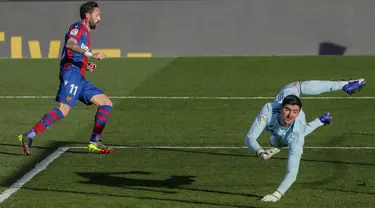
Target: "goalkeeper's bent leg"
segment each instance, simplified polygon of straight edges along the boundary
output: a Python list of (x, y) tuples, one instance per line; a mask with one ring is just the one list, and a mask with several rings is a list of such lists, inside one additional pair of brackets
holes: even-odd
[(343, 86), (349, 83), (347, 82), (349, 81), (328, 81), (316, 80), (313, 80), (309, 81), (305, 81), (299, 82), (299, 85), (296, 85), (300, 87), (301, 94), (306, 95), (318, 95), (327, 92), (332, 92), (342, 90)]

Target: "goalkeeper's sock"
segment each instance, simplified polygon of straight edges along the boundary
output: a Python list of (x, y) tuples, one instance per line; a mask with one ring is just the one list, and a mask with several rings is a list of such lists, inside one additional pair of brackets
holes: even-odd
[(27, 136), (32, 139), (37, 135), (39, 134), (51, 126), (57, 121), (63, 118), (64, 118), (64, 116), (62, 112), (57, 108), (54, 108), (43, 116), (35, 125), (30, 131), (26, 133)]
[(332, 92), (342, 90), (343, 86), (349, 83), (347, 82), (349, 81), (327, 81), (314, 80), (310, 81), (305, 81), (301, 82), (301, 93), (304, 95), (318, 95), (327, 92)]
[(92, 141), (98, 141), (105, 127), (108, 118), (112, 109), (112, 106), (108, 105), (102, 105), (104, 106), (99, 106), (95, 116), (95, 121), (92, 135), (90, 139)]

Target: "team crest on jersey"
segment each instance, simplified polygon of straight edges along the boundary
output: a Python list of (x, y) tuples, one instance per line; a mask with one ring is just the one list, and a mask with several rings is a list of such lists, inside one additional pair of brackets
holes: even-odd
[(259, 116), (259, 117), (257, 121), (259, 124), (264, 124), (265, 121), (267, 117), (267, 114), (266, 114)]
[(73, 29), (72, 31), (71, 29), (70, 35), (77, 35), (78, 33), (78, 29)]
[(71, 101), (72, 97), (73, 96), (69, 95), (66, 97), (66, 101), (69, 102)]

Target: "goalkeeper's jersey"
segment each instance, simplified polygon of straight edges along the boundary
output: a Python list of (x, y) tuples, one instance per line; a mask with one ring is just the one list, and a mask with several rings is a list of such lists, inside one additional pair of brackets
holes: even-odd
[(270, 132), (274, 136), (278, 138), (278, 143), (282, 146), (288, 146), (288, 152), (287, 173), (277, 190), (283, 194), (287, 191), (294, 181), (298, 172), (301, 157), (303, 150), (305, 136), (309, 134), (319, 126), (323, 125), (318, 118), (308, 123), (306, 123), (305, 113), (301, 109), (300, 113), (292, 124), (287, 127), (282, 126), (279, 121), (280, 113), (281, 103), (277, 101), (273, 101), (264, 105), (254, 122), (245, 139), (246, 145), (255, 153), (257, 149), (261, 148), (257, 140), (263, 130)]
[(306, 121), (305, 114), (301, 108), (300, 113), (289, 127), (285, 127), (281, 125), (279, 120), (280, 114), (281, 104), (284, 98), (289, 95), (293, 95), (300, 96), (301, 92), (301, 87), (299, 81), (285, 86), (278, 94), (273, 102), (265, 104), (255, 120), (253, 122), (251, 128), (245, 138), (246, 145), (254, 154), (257, 149), (261, 148), (257, 140), (264, 129), (269, 132), (278, 139), (278, 145), (283, 146), (288, 146), (288, 157), (286, 174), (277, 190), (284, 194), (296, 179), (299, 167), (301, 156), (303, 152), (305, 137), (307, 135), (323, 124), (318, 118), (308, 123)]
[[(284, 144), (281, 146), (289, 146), (289, 151), (290, 151), (296, 154), (302, 154), (303, 150), (304, 140), (304, 136), (306, 132), (306, 123), (305, 114), (301, 108), (300, 114), (299, 114), (294, 121), (290, 126), (286, 127), (281, 124), (279, 119), (280, 115), (280, 110), (281, 106), (280, 102), (275, 101), (265, 104), (264, 106), (253, 123), (252, 127), (248, 133), (248, 136), (258, 138), (264, 129), (279, 139), (279, 143)], [(261, 146), (255, 141), (252, 145), (254, 152)]]

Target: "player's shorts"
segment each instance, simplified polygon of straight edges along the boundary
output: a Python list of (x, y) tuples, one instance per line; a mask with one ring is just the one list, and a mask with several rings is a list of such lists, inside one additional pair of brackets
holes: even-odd
[(104, 92), (99, 89), (92, 84), (83, 77), (80, 73), (78, 68), (71, 67), (69, 70), (61, 70), (60, 75), (60, 83), (58, 91), (56, 97), (56, 101), (69, 105), (70, 107), (77, 106), (78, 100), (82, 102), (87, 105), (91, 105), (90, 99), (94, 96), (100, 94), (104, 94)]
[(300, 97), (301, 93), (301, 82), (293, 82), (285, 86), (284, 87), (279, 93), (276, 97), (274, 101), (281, 103), (286, 96), (291, 95), (295, 95), (299, 97)]

